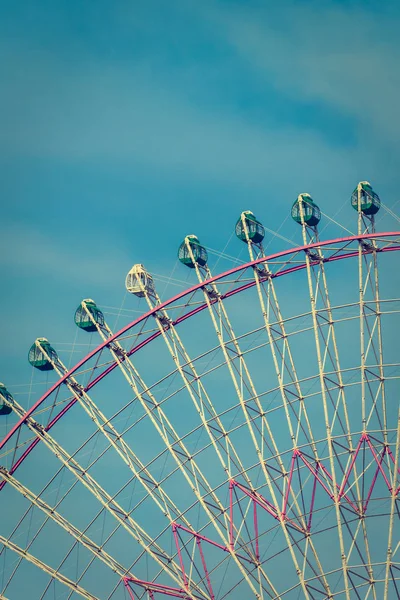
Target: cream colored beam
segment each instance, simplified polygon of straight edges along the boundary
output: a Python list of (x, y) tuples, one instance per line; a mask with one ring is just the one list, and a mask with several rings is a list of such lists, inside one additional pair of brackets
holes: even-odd
[[(181, 588), (183, 584), (181, 569), (175, 562), (147, 533), (116, 501), (113, 497), (108, 494), (100, 485), (67, 451), (63, 449), (45, 429), (30, 416), (25, 422), (27, 426), (49, 449), (62, 463), (89, 491), (98, 501), (124, 528), (139, 544), (142, 548), (174, 581)], [(6, 398), (1, 395), (3, 401), (9, 404), (19, 417), (24, 417), (24, 411), (14, 399), (11, 405)], [(198, 595), (207, 598), (201, 589), (195, 589)], [(193, 598), (192, 593), (188, 590), (188, 595)]]
[(28, 552), (21, 548), (10, 540), (0, 535), (0, 543), (17, 554), (21, 557), (30, 562), (53, 578), (66, 586), (82, 597), (88, 600), (99, 600), (98, 597), (91, 594), (83, 588), (54, 569)]
[[(342, 568), (346, 600), (351, 600), (350, 595), (350, 584), (347, 569), (348, 569), (344, 541), (340, 510), (340, 501), (338, 497), (337, 479), (332, 441), (332, 436), (325, 383), (323, 356), (319, 334), (316, 297), (313, 286), (313, 272), (309, 253), (307, 251), (305, 255), (307, 271), (307, 276), (312, 316), (319, 375), (321, 394), (323, 405), (327, 441), (329, 449), (329, 460), (332, 479), (332, 493), (334, 497), (334, 502), (338, 536), (341, 554)], [(303, 202), (299, 202), (300, 206), (301, 223), (304, 245), (308, 245), (307, 234), (308, 227), (305, 222), (305, 218)], [(311, 227), (313, 237), (317, 240), (317, 230)], [(318, 252), (315, 256), (319, 257)]]
[[(313, 433), (308, 415), (305, 400), (297, 374), (293, 357), (283, 317), (275, 288), (274, 281), (270, 276), (267, 280), (268, 292), (264, 290), (267, 296), (268, 306), (267, 310), (262, 291), (264, 287), (260, 276), (270, 273), (268, 264), (265, 260), (262, 273), (259, 267), (253, 269), (260, 305), (267, 334), (280, 392), (291, 437), (293, 450), (298, 449), (298, 439), (302, 417), (303, 415), (312, 451), (317, 462), (319, 458)], [(305, 578), (307, 549), (310, 547), (326, 592), (331, 593), (329, 585), (324, 572), (310, 531), (307, 538), (302, 571)], [(288, 394), (284, 382), (285, 373), (289, 374), (290, 380), (295, 386), (297, 394), (299, 406), (298, 422), (293, 424), (289, 408), (292, 398), (288, 398)], [(242, 227), (245, 232), (250, 261), (265, 256), (263, 248), (261, 243), (257, 245), (253, 244), (250, 238), (245, 213), (241, 214)], [(291, 495), (293, 506), (297, 509), (298, 515), (302, 513), (296, 496), (292, 490)], [(269, 316), (271, 309), (278, 323), (272, 327)], [(283, 346), (283, 352), (280, 348), (275, 336), (275, 330), (279, 330), (279, 337)], [(303, 528), (307, 530), (306, 514), (303, 518)], [(256, 248), (257, 254), (255, 255), (254, 248)], [(280, 357), (281, 365), (279, 363), (278, 356)]]

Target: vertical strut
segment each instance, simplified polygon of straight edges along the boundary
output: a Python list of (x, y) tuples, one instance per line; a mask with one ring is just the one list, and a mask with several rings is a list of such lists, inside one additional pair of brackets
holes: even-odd
[[(325, 383), (324, 366), (320, 342), (316, 300), (313, 289), (312, 274), (312, 270), (310, 254), (306, 249), (305, 254), (309, 292), (311, 307), (313, 327), (318, 365), (321, 393), (325, 420), (325, 424), (329, 454), (330, 465), (333, 487), (333, 498), (337, 523), (337, 528), (341, 554), (343, 578), (344, 580), (346, 600), (350, 600), (350, 592), (347, 565), (341, 519), (340, 506), (340, 500), (338, 496), (338, 491), (333, 448), (331, 425), (330, 425)], [(307, 225), (305, 218), (304, 202), (299, 200), (300, 222), (302, 229), (303, 241), (304, 245), (318, 240), (318, 237), (316, 225), (312, 226)], [(307, 239), (309, 234), (310, 240)]]
[[(311, 268), (313, 273), (317, 270), (322, 283), (319, 287), (319, 296), (322, 297), (323, 306), (328, 321), (323, 331), (316, 312), (318, 332), (321, 344), (325, 344), (325, 350), (322, 357), (322, 365), (324, 373), (324, 387), (325, 393), (331, 395), (329, 388), (329, 380), (325, 376), (327, 359), (331, 362), (332, 370), (337, 376), (338, 397), (335, 403), (335, 409), (332, 416), (332, 421), (329, 425), (331, 436), (336, 421), (346, 437), (349, 450), (349, 455), (354, 457), (358, 454), (353, 445), (350, 422), (347, 407), (345, 389), (340, 362), (334, 321), (328, 288), (326, 273), (321, 248), (317, 246), (316, 251), (317, 265)], [(361, 527), (367, 560), (364, 560), (370, 581), (374, 581), (374, 575), (373, 571), (366, 523), (364, 518), (361, 518)], [(352, 463), (354, 484), (359, 512), (363, 513), (364, 502), (355, 460)], [(344, 426), (338, 417), (340, 405), (342, 406), (344, 421)], [(303, 225), (303, 240), (307, 240), (305, 236), (309, 234), (308, 228)], [(318, 242), (318, 228), (314, 226), (313, 238)], [(374, 600), (376, 600), (376, 591), (374, 586), (371, 587)], [(342, 511), (343, 520), (346, 516)], [(328, 333), (323, 334), (327, 329)]]
[[(359, 289), (360, 348), (360, 352), (362, 426), (362, 430), (365, 435), (371, 425), (372, 417), (377, 414), (380, 398), (381, 404), (381, 413), (383, 421), (378, 417), (385, 444), (388, 444), (385, 387), (385, 377), (384, 373), (380, 302), (376, 240), (367, 241), (359, 240), (358, 247)], [(360, 182), (357, 187), (357, 200), (358, 226), (358, 234), (375, 233), (375, 216), (364, 212), (362, 202), (363, 186)], [(367, 364), (370, 354), (377, 365), (379, 376), (378, 388), (375, 394), (371, 394)], [(363, 521), (363, 528), (367, 554), (369, 563), (371, 562), (364, 520)], [(372, 309), (366, 297), (369, 290), (372, 295)], [(387, 563), (385, 586), (390, 574), (389, 563)], [(367, 409), (367, 392), (371, 395), (369, 413)], [(391, 525), (393, 517), (392, 512), (389, 522), (389, 539), (391, 539)], [(370, 581), (374, 580), (372, 567), (369, 567)], [(375, 586), (373, 587), (373, 595), (376, 600)], [(395, 470), (393, 478), (398, 474)], [(368, 503), (364, 503), (365, 508)], [(387, 592), (385, 590), (385, 600)], [(394, 503), (392, 507), (394, 511)]]

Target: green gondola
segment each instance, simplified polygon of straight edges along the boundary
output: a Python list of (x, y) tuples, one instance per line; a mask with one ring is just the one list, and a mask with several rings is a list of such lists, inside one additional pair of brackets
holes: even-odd
[(319, 208), (314, 202), (310, 195), (306, 193), (303, 193), (298, 196), (292, 207), (291, 214), (292, 217), (297, 223), (302, 224), (302, 218), (304, 219), (304, 223), (309, 226), (313, 227), (317, 225), (320, 221), (321, 217), (321, 213)]
[[(235, 229), (236, 236), (241, 240), (247, 243), (247, 236), (253, 243), (257, 244), (261, 243), (264, 238), (265, 234), (265, 230), (263, 226), (256, 218), (254, 214), (250, 211), (244, 211), (241, 215), (236, 224)], [(247, 235), (245, 234), (247, 229)]]
[(380, 198), (373, 190), (369, 182), (365, 181), (360, 182), (354, 190), (351, 197), (351, 204), (354, 209), (358, 212), (359, 202), (359, 196), (360, 198), (360, 209), (362, 213), (369, 216), (374, 215), (379, 211), (381, 204)]
[[(53, 361), (57, 359), (57, 355), (56, 351), (52, 347), (46, 338), (38, 338), (34, 344), (30, 348), (28, 356), (29, 363), (34, 367), (42, 371), (48, 371), (54, 368), (51, 362), (46, 356), (50, 357)], [(47, 355), (44, 354), (44, 351)]]
[[(188, 235), (182, 243), (179, 248), (178, 253), (178, 258), (181, 263), (191, 268), (195, 268), (196, 264), (202, 267), (207, 264), (208, 256), (206, 249), (201, 245), (199, 239), (194, 235)], [(193, 255), (193, 262), (191, 254)], [(189, 251), (189, 246), (191, 251)]]
[[(92, 299), (84, 299), (81, 303), (76, 310), (74, 319), (77, 326), (85, 331), (90, 332), (94, 332), (98, 329), (95, 324), (96, 323), (101, 326), (105, 325), (104, 324), (104, 316), (101, 310), (100, 310)], [(88, 313), (92, 316), (94, 322), (93, 322)]]
[[(12, 412), (12, 408), (8, 404), (4, 402), (3, 398), (0, 398), (0, 416), (4, 416), (8, 415)], [(3, 383), (0, 383), (0, 395), (7, 399), (8, 402), (13, 403), (13, 399), (11, 395), (6, 388)]]

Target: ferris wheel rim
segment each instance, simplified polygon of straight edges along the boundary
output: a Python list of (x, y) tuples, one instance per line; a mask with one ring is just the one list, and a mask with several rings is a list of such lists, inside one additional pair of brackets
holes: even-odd
[[(135, 327), (137, 324), (146, 319), (154, 312), (160, 308), (169, 305), (178, 298), (181, 298), (191, 293), (195, 290), (202, 288), (209, 282), (216, 281), (230, 274), (243, 271), (248, 268), (275, 258), (287, 255), (294, 254), (294, 261), (297, 254), (303, 251), (308, 254), (306, 250), (316, 247), (321, 247), (340, 242), (346, 245), (340, 249), (339, 254), (335, 256), (336, 248), (330, 249), (335, 254), (320, 262), (331, 262), (341, 259), (355, 257), (359, 252), (351, 252), (343, 254), (344, 249), (347, 248), (347, 243), (358, 241), (362, 243), (362, 240), (370, 238), (384, 240), (385, 237), (400, 236), (400, 232), (385, 232), (354, 236), (346, 238), (342, 238), (309, 244), (265, 257), (238, 266), (189, 288), (158, 306), (153, 310), (149, 311), (125, 327), (120, 331), (113, 335), (113, 339), (117, 339), (125, 332)], [(106, 343), (101, 344), (90, 353), (63, 377), (62, 376), (40, 401), (42, 402), (55, 390), (61, 385), (63, 381), (78, 369), (80, 365), (87, 361), (101, 351), (109, 343), (109, 339)], [(291, 273), (306, 267), (288, 261), (286, 265), (291, 267), (271, 275), (274, 277)], [(238, 288), (227, 293), (221, 294), (221, 300), (224, 300), (234, 294), (249, 288), (254, 284), (245, 283)], [(376, 252), (396, 251), (400, 250), (400, 246), (397, 240), (392, 246), (381, 248), (375, 248)], [(182, 318), (173, 321), (173, 325), (177, 324), (198, 313), (201, 307), (191, 311)], [(53, 424), (59, 420), (76, 401), (72, 401), (69, 405), (64, 407), (56, 417)], [(135, 352), (154, 339), (150, 335), (146, 340), (132, 350)], [(362, 248), (361, 254), (371, 254), (373, 250), (369, 250), (366, 246)], [(28, 416), (26, 413), (20, 420), (19, 427), (27, 420)], [(97, 382), (91, 381), (89, 388), (93, 387)], [(108, 369), (102, 376), (104, 377), (109, 373)], [(32, 411), (36, 410), (34, 405)], [(315, 263), (311, 262), (311, 266)]]
[[(361, 234), (314, 242), (261, 257), (234, 267), (196, 284), (182, 291), (146, 312), (115, 333), (108, 339), (100, 344), (80, 360), (66, 373), (55, 382), (25, 413), (0, 442), (0, 451), (42, 403), (82, 366), (108, 346), (110, 342), (116, 340), (161, 309), (167, 308), (172, 303), (185, 297), (210, 284), (231, 275), (266, 262), (302, 252), (335, 244), (349, 244), (353, 242), (380, 238), (400, 236), (400, 231), (392, 231)], [(36, 437), (11, 468), (10, 473), (14, 473), (38, 443), (40, 439)], [(46, 430), (50, 430), (69, 410), (78, 401), (74, 397), (47, 425)], [(85, 391), (91, 389), (118, 365), (115, 361), (85, 387)], [(161, 332), (155, 332), (131, 350), (127, 355), (130, 356), (158, 337)], [(346, 254), (338, 254), (323, 261), (328, 263), (357, 256), (357, 250)], [(177, 319), (175, 325), (193, 316), (207, 307), (206, 303)], [(255, 282), (251, 281), (225, 294), (224, 299), (254, 286)], [(306, 268), (306, 264), (295, 266), (275, 274), (274, 278), (290, 274)], [(400, 250), (400, 245), (378, 249), (380, 253)], [(3, 480), (0, 484), (0, 492), (7, 483)]]

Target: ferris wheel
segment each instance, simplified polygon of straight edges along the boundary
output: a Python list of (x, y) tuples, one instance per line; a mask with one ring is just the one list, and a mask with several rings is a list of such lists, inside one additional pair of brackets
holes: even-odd
[(42, 337), (33, 342), (28, 358), (33, 368), (53, 376), (45, 393), (29, 407), (23, 407), (6, 383), (0, 385), (0, 415), (6, 431), (0, 445), (0, 549), (0, 596), (9, 600), (63, 598), (161, 600), (168, 597), (192, 600), (294, 599), (392, 600), (400, 597), (400, 447), (398, 338), (400, 302), (398, 291), (399, 231), (376, 232), (375, 219), (382, 203), (368, 182), (359, 182), (350, 199), (357, 214), (357, 233), (327, 240), (319, 239), (320, 210), (309, 194), (300, 194), (290, 210), (302, 236), (299, 246), (268, 255), (263, 246), (266, 229), (251, 211), (243, 211), (234, 230), (249, 258), (218, 274), (210, 272), (208, 253), (196, 235), (187, 235), (178, 249), (178, 261), (190, 269), (191, 285), (166, 301), (159, 297), (154, 279), (142, 264), (135, 264), (126, 276), (126, 291), (140, 299), (141, 315), (113, 333), (105, 311), (91, 299), (82, 300), (74, 315), (80, 338), (90, 335), (94, 347), (70, 369), (50, 341)]

